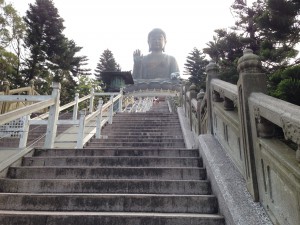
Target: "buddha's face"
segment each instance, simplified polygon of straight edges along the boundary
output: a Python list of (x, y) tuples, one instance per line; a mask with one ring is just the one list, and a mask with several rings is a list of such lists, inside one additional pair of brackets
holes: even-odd
[(163, 51), (165, 46), (165, 40), (164, 36), (160, 33), (156, 33), (152, 34), (149, 38), (148, 43), (149, 43), (149, 47), (150, 51)]

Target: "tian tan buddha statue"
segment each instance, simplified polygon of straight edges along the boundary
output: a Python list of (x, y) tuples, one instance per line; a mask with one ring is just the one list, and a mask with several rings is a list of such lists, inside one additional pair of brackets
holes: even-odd
[(135, 83), (139, 83), (141, 81), (167, 81), (176, 80), (179, 76), (179, 69), (176, 60), (173, 56), (168, 55), (164, 53), (166, 41), (166, 35), (164, 31), (158, 28), (154, 28), (148, 35), (148, 40), (149, 50), (150, 54), (143, 56), (140, 50), (134, 51), (133, 55), (134, 61), (133, 76)]

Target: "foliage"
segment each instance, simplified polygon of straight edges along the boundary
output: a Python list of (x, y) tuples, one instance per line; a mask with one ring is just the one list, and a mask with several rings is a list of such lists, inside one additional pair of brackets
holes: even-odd
[(296, 46), (300, 40), (300, 25), (299, 20), (300, 8), (300, 4), (298, 0), (258, 0), (251, 5), (253, 6), (247, 6), (244, 0), (235, 0), (231, 8), (232, 13), (235, 17), (235, 25), (227, 29), (219, 29), (215, 31), (216, 35), (212, 38), (214, 39), (207, 44), (208, 47), (203, 49), (203, 52), (209, 55), (219, 65), (221, 73), (221, 79), (228, 81), (232, 83), (236, 83), (238, 78), (237, 67), (237, 61), (242, 56), (242, 52), (245, 48), (249, 48), (253, 50), (255, 54), (259, 55), (262, 61), (264, 73), (268, 74), (270, 94), (276, 97), (296, 103), (292, 96), (296, 95), (298, 91), (286, 88), (290, 85), (296, 88), (299, 82), (299, 77), (295, 78), (284, 78), (285, 74), (279, 75), (285, 70), (300, 62), (296, 58), (298, 53)]
[(206, 74), (205, 69), (208, 62), (205, 58), (204, 54), (199, 50), (195, 47), (194, 48), (189, 54), (187, 57), (187, 60), (185, 64), (184, 64), (187, 75), (190, 75), (189, 80), (190, 82), (195, 84), (198, 90), (207, 88), (206, 87), (206, 83), (205, 82), (206, 78)]
[(21, 56), (22, 50), (21, 46), (23, 37), (25, 30), (25, 25), (22, 19), (18, 14), (12, 4), (6, 4), (4, 0), (0, 0), (0, 57), (1, 55), (0, 62), (0, 68), (1, 80), (6, 79), (13, 84), (13, 88), (21, 86), (22, 82), (20, 78)]
[(63, 24), (64, 20), (60, 17), (57, 9), (54, 5), (52, 0), (36, 0), (35, 4), (29, 4), (29, 10), (27, 10), (24, 20), (27, 27), (26, 34), (24, 40), (25, 46), (31, 54), (25, 61), (25, 69), (23, 70), (25, 83), (26, 83), (33, 79), (38, 86), (37, 88), (39, 93), (50, 93), (51, 89), (50, 87), (52, 82), (57, 82), (61, 83), (61, 104), (64, 104), (73, 100), (76, 91), (77, 83), (75, 77), (82, 75), (89, 75), (90, 69), (83, 68), (87, 65), (87, 56), (76, 56), (81, 51), (82, 47), (77, 46), (75, 42), (67, 38), (62, 32), (65, 28)]
[(279, 70), (270, 76), (270, 81), (272, 82), (271, 91), (270, 91), (272, 95), (283, 100), (288, 101), (294, 104), (300, 105), (300, 97), (299, 99), (300, 93), (300, 65), (289, 67), (288, 68), (281, 70)]
[(24, 72), (26, 72), (26, 80), (27, 82), (31, 80), (35, 77), (39, 77), (43, 78), (44, 71), (48, 69), (48, 62), (53, 62), (57, 58), (61, 52), (64, 41), (64, 37), (62, 33), (64, 29), (63, 23), (63, 19), (59, 16), (57, 8), (54, 7), (52, 0), (36, 0), (35, 4), (29, 4), (29, 10), (27, 10), (24, 20), (27, 26), (27, 32), (25, 38), (25, 46), (29, 49), (30, 53), (30, 58), (26, 62), (28, 69)]
[(117, 64), (113, 54), (109, 49), (106, 49), (101, 55), (96, 67), (95, 72), (94, 74), (97, 80), (102, 82), (102, 87), (104, 90), (107, 85), (102, 79), (101, 74), (101, 72), (110, 72), (121, 71), (121, 68), (119, 64)]
[(298, 52), (295, 48), (296, 44), (299, 43), (300, 37), (300, 31), (299, 14), (300, 10), (298, 1), (276, 0), (265, 0), (267, 1), (258, 0), (249, 8), (243, 1), (237, 1), (231, 6), (236, 17), (236, 21), (234, 29), (236, 32), (240, 32), (245, 37), (249, 38), (249, 43), (245, 47), (251, 48), (254, 52), (256, 54), (260, 56), (264, 66), (265, 72), (272, 73), (279, 69), (288, 67), (290, 63), (290, 59), (295, 58)]
[[(95, 93), (99, 93), (104, 91), (102, 90), (101, 86), (101, 82), (89, 77), (90, 76), (84, 76), (80, 75), (82, 76), (78, 76), (78, 85), (76, 89), (76, 93), (78, 93), (80, 98), (89, 94), (90, 94), (92, 88), (93, 88)], [(78, 105), (80, 109), (87, 108), (88, 106), (86, 102), (84, 102)], [(99, 97), (96, 97), (94, 100), (95, 104), (96, 102), (95, 107), (99, 106), (98, 105)]]
[(0, 82), (1, 84), (4, 80), (8, 80), (11, 85), (11, 88), (18, 88), (22, 82), (22, 80), (21, 76), (17, 74), (18, 61), (18, 57), (14, 54), (5, 50), (0, 48), (0, 56), (1, 54), (0, 61)]
[(91, 78), (90, 78), (87, 76), (79, 76), (78, 79), (78, 86), (76, 88), (76, 92), (79, 93), (79, 96), (84, 96), (90, 94), (90, 91), (92, 87), (96, 93), (101, 92), (102, 92), (101, 86), (101, 82), (95, 79)]
[(237, 65), (237, 61), (243, 54), (243, 50), (245, 45), (248, 41), (248, 39), (234, 32), (229, 32), (224, 29), (219, 29), (215, 30), (216, 35), (213, 37), (213, 41), (210, 41), (207, 45), (208, 47), (203, 49), (203, 52), (207, 54), (219, 65), (221, 73), (221, 79), (231, 83), (236, 83), (238, 79)]

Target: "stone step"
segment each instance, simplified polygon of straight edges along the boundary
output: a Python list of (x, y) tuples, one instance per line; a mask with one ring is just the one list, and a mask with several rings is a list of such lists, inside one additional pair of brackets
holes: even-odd
[(40, 211), (91, 211), (114, 212), (148, 212), (171, 213), (205, 213), (209, 214), (218, 212), (218, 206), (216, 197), (212, 195), (176, 195), (154, 194), (95, 194), (83, 193), (65, 194), (46, 194), (24, 193), (0, 193), (0, 210), (23, 210), (25, 209), (29, 211), (33, 210)]
[(58, 224), (63, 225), (225, 225), (224, 217), (214, 214), (196, 214), (188, 213), (190, 214), (167, 213), (154, 213), (118, 212), (61, 212), (45, 211), (41, 212), (35, 211), (12, 211), (0, 211), (0, 224), (7, 225), (54, 225)]
[(110, 129), (108, 128), (117, 129), (143, 129), (147, 128), (148, 129), (160, 129), (164, 130), (169, 129), (181, 129), (180, 125), (178, 124), (139, 124), (125, 123), (121, 123), (123, 124), (119, 124), (109, 125), (106, 126), (102, 129)]
[(135, 124), (144, 124), (146, 125), (155, 124), (159, 125), (164, 124), (180, 124), (180, 121), (179, 123), (178, 118), (170, 119), (171, 118), (165, 119), (160, 119), (142, 120), (138, 118), (132, 118), (128, 117), (130, 118), (113, 118), (113, 121), (122, 122), (122, 123)]
[(161, 137), (153, 138), (147, 137), (129, 136), (120, 138), (112, 137), (114, 136), (110, 136), (107, 138), (102, 138), (98, 139), (94, 138), (89, 142), (87, 143), (120, 143), (135, 142), (162, 143), (162, 142), (169, 143), (183, 143), (185, 139), (181, 138), (167, 138)]
[(163, 139), (161, 138), (169, 139), (173, 138), (178, 139), (183, 139), (183, 138), (182, 134), (176, 135), (168, 135), (166, 134), (162, 135), (162, 133), (148, 133), (140, 132), (142, 133), (136, 132), (133, 134), (129, 132), (129, 133), (122, 132), (121, 134), (117, 133), (111, 133), (110, 135), (102, 134), (100, 138), (98, 139), (95, 138), (95, 140), (111, 138), (122, 139), (149, 139), (156, 138)]
[(162, 132), (177, 133), (181, 133), (181, 128), (179, 127), (163, 127), (159, 128), (154, 126), (155, 127), (145, 127), (141, 126), (137, 127), (126, 127), (128, 126), (120, 127), (116, 127), (110, 126), (112, 127), (107, 126), (103, 128), (103, 132), (109, 131), (113, 130), (116, 133), (125, 132), (123, 131), (130, 132)]
[(113, 166), (111, 167), (120, 166), (125, 166), (134, 167), (138, 166), (143, 167), (157, 167), (155, 166), (164, 167), (193, 167), (202, 166), (202, 161), (198, 158), (184, 158), (180, 157), (176, 158), (164, 157), (166, 158), (158, 157), (126, 157), (128, 156), (117, 157), (113, 156), (109, 157), (85, 157), (87, 156), (75, 157), (68, 156), (66, 157), (24, 157), (22, 165), (25, 166)]
[(178, 117), (178, 115), (174, 113), (170, 113), (154, 112), (149, 113), (145, 112), (137, 112), (135, 113), (118, 113), (114, 116), (119, 117), (141, 117), (147, 119), (152, 117), (156, 118), (155, 117), (159, 116), (161, 118), (166, 117), (170, 118), (171, 117)]
[(148, 118), (144, 116), (142, 117), (136, 117), (129, 114), (128, 116), (115, 116), (114, 115), (113, 120), (122, 121), (135, 121), (139, 123), (157, 122), (174, 122), (178, 123), (179, 121), (177, 116), (175, 117), (164, 117), (156, 116), (149, 118), (148, 116)]
[(171, 167), (173, 168), (145, 167), (78, 167), (57, 167), (59, 166), (51, 167), (29, 167), (24, 166), (20, 167), (10, 167), (8, 170), (7, 177), (14, 179), (43, 179), (46, 177), (49, 179), (149, 179), (166, 180), (164, 179), (173, 180), (195, 180), (199, 179), (204, 180), (206, 179), (206, 172), (204, 168), (193, 167), (179, 168)]
[(199, 157), (198, 149), (191, 149), (179, 148), (175, 149), (173, 148), (169, 149), (153, 148), (140, 148), (136, 149), (128, 148), (105, 148), (95, 148), (73, 149), (35, 149), (34, 156), (70, 156), (68, 157), (75, 156), (142, 156), (146, 157), (149, 156), (172, 157)]
[(128, 147), (167, 147), (172, 147), (183, 148), (185, 147), (185, 143), (183, 142), (179, 143), (173, 142), (117, 142), (111, 141), (113, 142), (107, 142), (99, 143), (89, 142), (85, 145), (91, 147), (95, 147), (99, 145), (109, 147), (119, 146)]
[(182, 138), (182, 134), (181, 130), (162, 131), (130, 131), (132, 130), (124, 131), (117, 131), (113, 129), (109, 130), (104, 130), (102, 131), (102, 135), (107, 135), (105, 136), (112, 135), (120, 135), (125, 136), (125, 135), (129, 136), (133, 135), (136, 136), (140, 135), (141, 136), (171, 136), (176, 137), (181, 136)]
[(0, 179), (0, 192), (20, 193), (115, 193), (158, 194), (174, 194), (197, 195), (207, 195), (211, 194), (210, 183), (206, 180), (162, 180), (164, 181), (157, 180), (135, 179), (119, 179), (115, 180), (97, 179), (42, 179), (38, 180), (32, 179)]
[(162, 139), (168, 140), (171, 139), (183, 139), (183, 136), (181, 135), (165, 135), (147, 134), (149, 135), (143, 134), (136, 135), (118, 134), (113, 134), (113, 133), (109, 135), (100, 135), (102, 136), (98, 139), (94, 138), (90, 140), (105, 140), (110, 138), (126, 140), (138, 140), (159, 139), (157, 140)]

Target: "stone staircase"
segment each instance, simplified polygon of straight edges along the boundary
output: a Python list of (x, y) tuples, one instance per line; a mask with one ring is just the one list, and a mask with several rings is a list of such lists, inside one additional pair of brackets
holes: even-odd
[(9, 167), (6, 178), (0, 179), (0, 225), (70, 225), (172, 225), (225, 225), (224, 218), (218, 214), (218, 203), (216, 197), (212, 195), (210, 185), (206, 178), (206, 171), (198, 154), (198, 150), (185, 148), (182, 133), (177, 115), (160, 111), (166, 104), (160, 103), (159, 112), (154, 110), (147, 113), (121, 113), (116, 115), (112, 125), (107, 125), (103, 130), (101, 139), (92, 139), (84, 149), (35, 149), (33, 156), (24, 157), (22, 165)]

